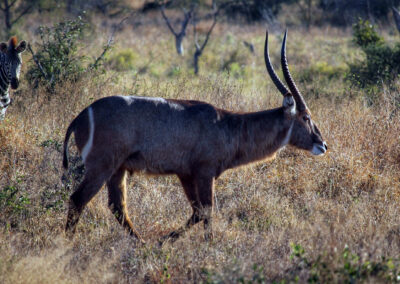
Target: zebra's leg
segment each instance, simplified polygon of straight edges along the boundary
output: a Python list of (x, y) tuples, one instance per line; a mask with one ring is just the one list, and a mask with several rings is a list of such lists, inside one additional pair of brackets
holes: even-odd
[(0, 121), (3, 121), (5, 119), (5, 115), (7, 108), (8, 107), (2, 107), (0, 111)]
[(8, 107), (11, 103), (11, 102), (10, 98), (8, 94), (7, 94), (2, 97), (0, 97), (0, 121), (4, 120), (6, 111)]

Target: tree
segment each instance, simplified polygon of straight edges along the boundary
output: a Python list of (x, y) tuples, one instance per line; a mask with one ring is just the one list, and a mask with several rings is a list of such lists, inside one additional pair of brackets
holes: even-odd
[(313, 7), (316, 7), (317, 5), (316, 0), (298, 0), (297, 3), (300, 9), (302, 16), (302, 20), (303, 20), (305, 24), (307, 29), (309, 29), (311, 25), (312, 21), (313, 11)]
[(124, 12), (131, 9), (128, 4), (128, 1), (124, 0), (87, 0), (83, 1), (79, 0), (63, 0), (65, 3), (65, 5), (67, 12), (73, 15), (80, 15), (84, 10), (98, 12), (104, 15), (111, 17), (120, 16)]
[(400, 0), (351, 0), (353, 1), (345, 0), (319, 0), (319, 6), (324, 12), (324, 18), (336, 25), (345, 25), (356, 22), (358, 18), (368, 19), (371, 21), (378, 19), (387, 20), (390, 11), (393, 6), (397, 7), (400, 3)]
[[(290, 4), (296, 0), (228, 0), (230, 4), (226, 6), (226, 13), (229, 18), (245, 18), (248, 22), (261, 21), (274, 22), (277, 15), (281, 8), (282, 4)], [(217, 1), (220, 2), (228, 2), (226, 1)], [(219, 2), (218, 5), (222, 5)]]
[(188, 11), (187, 12), (185, 8), (182, 9), (184, 17), (181, 21), (181, 28), (179, 32), (176, 32), (172, 26), (169, 19), (168, 18), (165, 13), (165, 6), (164, 4), (160, 7), (162, 15), (169, 29), (174, 36), (175, 38), (175, 44), (177, 52), (179, 55), (183, 55), (184, 51), (183, 46), (183, 40), (186, 35), (186, 30), (190, 20), (191, 20), (195, 6), (194, 2), (193, 4), (192, 2), (190, 10)]
[(35, 8), (39, 8), (42, 1), (40, 0), (0, 0), (0, 11), (2, 12), (4, 20), (4, 25), (7, 36), (10, 36), (11, 31), (14, 25), (19, 21), (25, 16), (33, 12)]
[[(184, 18), (180, 22), (181, 27), (180, 32), (176, 32), (172, 26), (171, 22), (165, 13), (165, 2), (159, 1), (161, 13), (169, 29), (175, 38), (175, 42), (177, 53), (180, 55), (184, 55), (182, 42), (185, 36), (188, 25), (191, 22), (193, 26), (195, 51), (193, 59), (194, 65), (194, 73), (197, 75), (199, 71), (199, 67), (198, 62), (209, 40), (211, 34), (217, 22), (217, 18), (221, 10), (238, 0), (212, 0), (212, 12), (202, 17), (198, 17), (199, 11), (202, 8), (208, 8), (207, 3), (201, 0), (177, 0), (168, 2), (170, 6), (172, 3), (183, 10)], [(203, 19), (208, 19), (213, 18), (213, 21), (202, 44), (199, 43), (199, 40), (197, 28), (197, 23)], [(188, 6), (190, 10), (186, 10)]]
[(394, 7), (392, 7), (393, 14), (396, 26), (399, 32), (400, 32), (400, 12)]
[(215, 2), (214, 1), (213, 9), (214, 11), (212, 12), (213, 22), (206, 35), (206, 37), (201, 45), (199, 44), (197, 31), (196, 26), (197, 20), (195, 15), (194, 18), (192, 22), (193, 26), (194, 36), (195, 45), (194, 62), (194, 73), (197, 75), (199, 71), (198, 63), (199, 59), (203, 52), (203, 51), (209, 40), (209, 38), (217, 22), (217, 18), (221, 8), (216, 6)]

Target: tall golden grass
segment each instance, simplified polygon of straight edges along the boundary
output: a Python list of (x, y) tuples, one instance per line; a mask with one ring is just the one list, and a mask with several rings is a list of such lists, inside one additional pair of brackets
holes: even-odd
[[(16, 197), (0, 203), (0, 283), (51, 283), (224, 282), (255, 281), (278, 282), (282, 280), (306, 282), (316, 270), (293, 256), (293, 245), (301, 245), (309, 262), (326, 264), (325, 270), (319, 266), (320, 282), (342, 282), (352, 278), (344, 268), (343, 252), (347, 249), (357, 257), (351, 263), (354, 267), (367, 263), (387, 264), (382, 258), (393, 259), (394, 269), (399, 269), (398, 262), (400, 247), (400, 175), (400, 119), (395, 100), (400, 88), (381, 90), (379, 103), (369, 107), (363, 98), (363, 92), (352, 88), (340, 79), (329, 80), (317, 74), (312, 80), (299, 82), (313, 115), (329, 146), (329, 154), (317, 158), (289, 147), (281, 151), (275, 159), (226, 172), (216, 183), (214, 239), (211, 243), (204, 240), (202, 226), (196, 226), (174, 243), (167, 243), (161, 248), (156, 245), (158, 237), (183, 224), (191, 212), (178, 180), (173, 176), (149, 177), (142, 175), (130, 176), (128, 186), (128, 207), (132, 220), (148, 243), (140, 246), (125, 233), (107, 208), (107, 196), (103, 189), (87, 206), (79, 223), (76, 236), (71, 242), (63, 234), (67, 209), (67, 199), (74, 189), (62, 183), (61, 155), (59, 146), (69, 123), (82, 109), (96, 99), (113, 94), (132, 94), (203, 100), (225, 108), (241, 111), (253, 111), (280, 106), (282, 99), (266, 75), (262, 55), (264, 27), (232, 27), (221, 25), (204, 53), (199, 78), (189, 74), (189, 57), (179, 60), (174, 52), (172, 39), (163, 27), (142, 27), (133, 33), (127, 29), (119, 36), (114, 53), (123, 48), (129, 48), (139, 55), (135, 63), (140, 67), (148, 65), (144, 73), (110, 71), (99, 77), (88, 76), (77, 82), (66, 82), (51, 95), (41, 88), (32, 91), (22, 75), (22, 87), (12, 94), (15, 102), (9, 109), (6, 120), (0, 124), (0, 190), (11, 188), (17, 190)], [(353, 50), (349, 33), (333, 30), (314, 30), (307, 34), (301, 30), (290, 31), (288, 45), (289, 63), (295, 79), (317, 62), (326, 62), (331, 66), (342, 65), (359, 54)], [(241, 53), (244, 75), (237, 77), (221, 74), (220, 61), (235, 48)], [(371, 270), (363, 280), (385, 282), (395, 272), (375, 273)], [(272, 36), (271, 51), (275, 63), (279, 61), (278, 49), (281, 36)], [(256, 46), (256, 58), (249, 54), (241, 44), (242, 40), (252, 41)], [(176, 76), (168, 75), (171, 64), (184, 70)], [(23, 73), (31, 63), (26, 53)]]

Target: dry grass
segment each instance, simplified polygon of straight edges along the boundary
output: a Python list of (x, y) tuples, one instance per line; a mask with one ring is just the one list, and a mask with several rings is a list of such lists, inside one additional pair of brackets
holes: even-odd
[[(151, 61), (147, 72), (140, 74), (134, 72), (112, 73), (96, 78), (88, 77), (77, 83), (66, 83), (50, 96), (42, 89), (30, 90), (26, 81), (14, 96), (16, 102), (9, 109), (7, 119), (0, 126), (0, 190), (17, 189), (16, 198), (7, 203), (0, 200), (0, 283), (59, 283), (212, 282), (238, 282), (242, 280), (271, 282), (283, 280), (305, 282), (314, 270), (300, 257), (290, 258), (294, 251), (290, 244), (299, 244), (306, 250), (302, 257), (315, 264), (326, 263), (327, 269), (319, 267), (320, 279), (330, 282), (342, 282), (350, 277), (343, 268), (345, 247), (359, 257), (352, 265), (373, 262), (385, 264), (380, 257), (392, 258), (397, 270), (400, 247), (400, 180), (399, 176), (400, 152), (400, 118), (392, 99), (400, 89), (392, 91), (382, 90), (380, 106), (367, 107), (358, 91), (352, 90), (340, 79), (320, 81), (319, 77), (299, 84), (304, 91), (315, 120), (328, 142), (330, 149), (327, 155), (319, 159), (290, 148), (282, 150), (275, 160), (226, 172), (216, 183), (215, 238), (211, 243), (204, 240), (202, 226), (196, 226), (175, 243), (157, 247), (157, 238), (184, 223), (190, 214), (190, 208), (177, 179), (173, 176), (159, 177), (133, 176), (129, 178), (128, 205), (132, 220), (147, 241), (147, 245), (139, 246), (121, 228), (107, 208), (107, 199), (104, 189), (89, 203), (79, 223), (74, 241), (65, 240), (63, 233), (67, 209), (67, 200), (73, 189), (64, 186), (60, 180), (62, 174), (59, 147), (68, 124), (82, 109), (95, 99), (109, 95), (121, 93), (204, 100), (229, 109), (250, 111), (280, 106), (281, 98), (266, 75), (261, 57), (264, 32), (262, 27), (236, 28), (221, 26), (202, 59), (201, 77), (183, 74), (189, 69), (188, 58), (176, 60), (171, 37), (152, 27), (143, 27), (131, 35), (125, 30), (116, 49), (130, 48), (140, 55), (136, 65), (141, 66)], [(291, 31), (288, 48), (290, 63), (296, 77), (315, 62), (322, 61), (340, 65), (357, 55), (351, 48), (349, 35), (333, 30), (325, 31), (315, 30), (310, 34)], [(257, 46), (257, 58), (246, 53), (242, 59), (246, 73), (238, 78), (219, 75), (220, 54), (229, 54), (233, 46), (244, 54), (240, 40), (252, 40)], [(175, 76), (167, 75), (172, 61), (185, 71)], [(387, 281), (385, 276), (369, 273), (366, 282)], [(278, 47), (279, 38), (272, 37), (272, 46)], [(161, 44), (151, 44), (156, 38)]]

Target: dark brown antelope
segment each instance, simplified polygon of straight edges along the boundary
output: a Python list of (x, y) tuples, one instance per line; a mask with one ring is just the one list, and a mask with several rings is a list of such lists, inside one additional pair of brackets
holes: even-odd
[(177, 174), (192, 208), (194, 212), (185, 225), (161, 239), (175, 239), (197, 222), (204, 221), (205, 239), (212, 237), (211, 221), (213, 204), (213, 182), (226, 170), (270, 157), (287, 144), (310, 152), (315, 155), (323, 155), (327, 150), (327, 146), (314, 122), (303, 98), (290, 75), (286, 58), (286, 32), (283, 40), (281, 54), (281, 63), (288, 88), (280, 81), (271, 64), (268, 52), (268, 31), (265, 43), (265, 60), (268, 73), (283, 96), (283, 107), (251, 113), (237, 113), (217, 108), (207, 103), (198, 101), (126, 96), (115, 96), (103, 98), (95, 102), (81, 112), (72, 122), (68, 128), (64, 143), (64, 153), (63, 166), (68, 169), (68, 140), (73, 132), (77, 147), (82, 156), (86, 171), (83, 181), (71, 196), (65, 232), (70, 236), (74, 234), (78, 220), (85, 206), (106, 182), (107, 183), (109, 198), (109, 207), (118, 220), (132, 235), (141, 240), (128, 215), (126, 204), (126, 173), (142, 171), (152, 174)]

